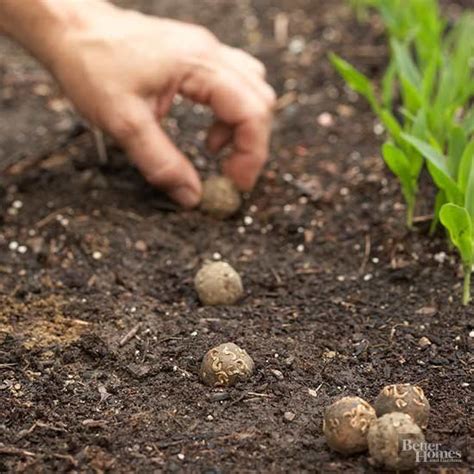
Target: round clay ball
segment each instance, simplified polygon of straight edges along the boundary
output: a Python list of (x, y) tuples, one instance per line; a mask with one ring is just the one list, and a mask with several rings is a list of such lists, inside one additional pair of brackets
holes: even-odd
[(413, 420), (410, 416), (404, 413), (394, 412), (382, 416), (374, 423), (370, 426), (368, 434), (368, 443), (369, 451), (372, 463), (390, 470), (401, 471), (414, 469), (417, 461), (417, 449), (420, 450), (420, 443), (425, 443), (425, 438), (421, 429)]
[(395, 412), (405, 413), (411, 416), (416, 424), (425, 429), (428, 424), (430, 409), (430, 405), (421, 388), (410, 384), (395, 384), (384, 387), (376, 398), (374, 405), (376, 412), (379, 417), (388, 413)]
[(323, 429), (328, 445), (334, 450), (343, 454), (350, 454), (365, 451), (367, 448), (367, 434), (370, 424), (376, 420), (375, 410), (364, 400), (358, 397), (344, 397), (326, 408), (323, 423)]
[(229, 217), (236, 213), (240, 207), (242, 203), (241, 195), (233, 182), (229, 178), (222, 176), (212, 176), (203, 183), (203, 190), (201, 204), (202, 211), (218, 219), (224, 219)]
[(236, 303), (243, 295), (243, 287), (241, 277), (228, 263), (219, 261), (206, 263), (198, 272), (195, 277), (194, 284), (200, 300), (205, 305), (231, 305)]
[(202, 361), (200, 372), (201, 379), (206, 384), (212, 387), (219, 387), (232, 386), (238, 381), (245, 381), (252, 375), (254, 368), (254, 362), (247, 352), (233, 343), (228, 342), (220, 345), (208, 351)]

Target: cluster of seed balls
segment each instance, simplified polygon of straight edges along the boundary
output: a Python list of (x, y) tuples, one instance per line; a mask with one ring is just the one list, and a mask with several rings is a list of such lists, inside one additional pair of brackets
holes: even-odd
[(343, 454), (352, 454), (369, 450), (370, 460), (373, 464), (390, 470), (401, 471), (413, 469), (416, 463), (416, 451), (412, 449), (403, 450), (403, 440), (408, 440), (414, 443), (423, 443), (425, 440), (422, 429), (427, 427), (430, 409), (429, 403), (420, 387), (408, 384), (396, 384), (384, 387), (375, 400), (373, 407), (362, 398), (349, 396), (338, 400), (326, 409), (323, 422), (323, 429), (328, 445), (334, 450)]
[[(403, 439), (419, 443), (424, 441), (423, 429), (427, 427), (430, 408), (429, 403), (420, 387), (407, 384), (397, 384), (385, 387), (375, 400), (374, 407), (359, 397), (345, 397), (335, 402), (326, 409), (323, 424), (323, 430), (328, 444), (333, 450), (345, 454), (351, 454), (369, 450), (372, 463), (383, 468), (400, 471), (412, 469), (415, 465), (416, 455), (415, 450), (403, 450)], [(200, 375), (202, 381), (212, 387), (232, 386), (239, 381), (245, 381), (251, 376), (254, 369), (254, 362), (247, 352), (231, 342), (226, 342), (208, 351), (201, 362)], [(205, 263), (197, 273), (194, 282), (199, 298), (204, 305), (234, 305), (243, 295), (243, 287), (240, 275), (226, 262), (219, 261)], [(234, 214), (241, 207), (241, 197), (234, 185), (227, 177), (213, 176), (204, 183), (201, 209), (216, 218), (224, 219)]]
[[(231, 342), (227, 342), (215, 347), (207, 352), (203, 358), (200, 370), (201, 381), (212, 387), (232, 386), (239, 381), (244, 381), (250, 377), (254, 369), (254, 362), (246, 351)], [(211, 262), (207, 261), (200, 269), (194, 278), (194, 285), (200, 300), (205, 305), (232, 305), (242, 298), (244, 292), (241, 277), (231, 265), (224, 261)], [(215, 218), (220, 219), (228, 218), (237, 212), (242, 203), (241, 197), (239, 192), (231, 180), (222, 176), (212, 176), (204, 182), (201, 204), (201, 210)]]

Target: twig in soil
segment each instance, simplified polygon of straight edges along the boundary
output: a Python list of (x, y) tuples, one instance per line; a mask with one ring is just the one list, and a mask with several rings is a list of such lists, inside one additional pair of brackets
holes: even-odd
[(254, 392), (247, 392), (246, 395), (250, 395), (255, 397), (266, 398), (273, 398), (273, 395), (269, 394), (260, 393)]
[(282, 282), (282, 280), (278, 273), (272, 268), (270, 268), (271, 271), (273, 275), (274, 276), (278, 286), (281, 286)]
[(283, 12), (276, 14), (274, 21), (274, 37), (276, 42), (278, 46), (283, 47), (287, 45), (288, 39), (289, 19), (287, 14)]
[(65, 455), (57, 453), (52, 453), (52, 456), (57, 458), (59, 459), (63, 459), (67, 461), (69, 461), (72, 466), (77, 467), (78, 465), (78, 461), (71, 455)]
[(52, 221), (58, 216), (56, 215), (62, 214), (69, 210), (70, 209), (69, 207), (65, 207), (55, 211), (49, 214), (36, 223), (34, 227), (39, 228), (43, 227), (48, 224)]
[(115, 208), (111, 207), (107, 207), (106, 210), (108, 212), (114, 213), (122, 217), (126, 217), (137, 222), (143, 222), (144, 218), (130, 211), (125, 211)]
[(0, 369), (8, 369), (13, 367), (17, 365), (16, 363), (3, 363), (1, 364), (0, 365)]
[(365, 239), (365, 247), (364, 256), (363, 260), (359, 269), (359, 274), (363, 274), (365, 271), (368, 262), (370, 257), (371, 249), (371, 241), (370, 234), (366, 234)]
[(427, 222), (433, 220), (434, 216), (433, 214), (428, 214), (430, 215), (425, 215), (417, 216), (413, 218), (413, 222), (414, 224)]
[(0, 454), (13, 455), (32, 457), (36, 457), (36, 454), (30, 451), (25, 450), (13, 447), (6, 446), (0, 443)]
[(100, 164), (104, 165), (108, 163), (108, 159), (104, 136), (103, 132), (97, 127), (92, 127), (92, 130)]
[(140, 330), (142, 324), (141, 322), (137, 324), (126, 334), (125, 334), (119, 342), (119, 347), (122, 347), (135, 337), (139, 330)]
[(49, 425), (40, 421), (36, 421), (29, 429), (25, 429), (20, 431), (17, 436), (17, 441), (20, 440), (30, 434), (37, 428), (43, 428), (58, 432), (63, 432), (66, 430), (63, 428), (51, 425)]

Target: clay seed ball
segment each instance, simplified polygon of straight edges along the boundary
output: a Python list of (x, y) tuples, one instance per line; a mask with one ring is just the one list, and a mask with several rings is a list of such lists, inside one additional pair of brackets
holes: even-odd
[(395, 384), (384, 387), (376, 398), (374, 405), (376, 412), (379, 417), (388, 413), (395, 412), (405, 413), (411, 416), (416, 424), (425, 429), (428, 424), (430, 409), (430, 405), (421, 388), (410, 384)]
[(413, 420), (410, 416), (404, 413), (394, 412), (382, 416), (374, 423), (370, 426), (368, 434), (368, 444), (370, 456), (373, 463), (391, 470), (401, 471), (414, 469), (417, 459), (416, 446), (425, 442), (425, 438), (421, 429)]
[(206, 263), (198, 272), (195, 277), (194, 284), (200, 300), (205, 305), (231, 305), (236, 303), (243, 295), (243, 287), (241, 277), (228, 263), (219, 261)]
[(241, 195), (235, 185), (229, 178), (222, 176), (212, 176), (203, 183), (203, 190), (201, 204), (202, 211), (218, 219), (224, 219), (229, 217), (236, 213), (240, 207), (242, 203)]
[(245, 381), (252, 375), (254, 368), (254, 362), (247, 352), (233, 343), (228, 342), (220, 345), (208, 351), (202, 361), (200, 372), (201, 379), (207, 385), (214, 387), (219, 387), (232, 386), (238, 381)]
[(364, 400), (358, 397), (344, 397), (326, 408), (323, 424), (323, 429), (328, 445), (334, 450), (343, 454), (350, 454), (365, 451), (367, 448), (367, 435), (370, 424), (376, 420), (375, 410)]

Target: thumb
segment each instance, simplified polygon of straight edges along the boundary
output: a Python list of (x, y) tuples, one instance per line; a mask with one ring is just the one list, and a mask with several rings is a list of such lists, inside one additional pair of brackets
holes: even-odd
[(115, 120), (116, 124), (113, 128), (112, 133), (126, 151), (129, 156), (149, 183), (165, 191), (174, 200), (184, 207), (189, 208), (195, 207), (199, 203), (202, 190), (200, 179), (195, 169), (185, 156), (179, 151), (159, 125), (150, 109), (144, 104), (135, 104), (133, 111), (123, 115)]

